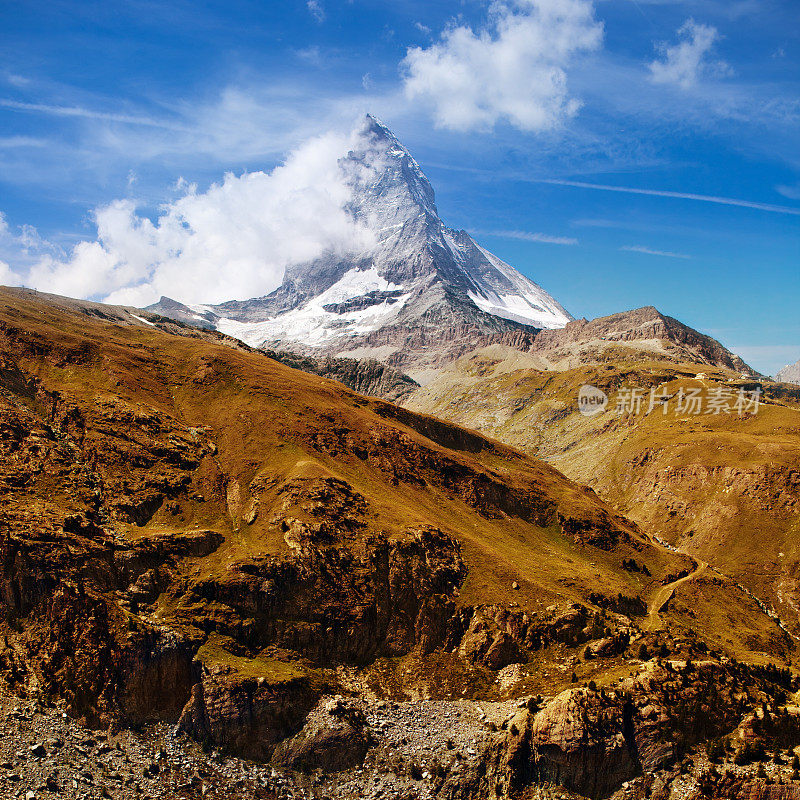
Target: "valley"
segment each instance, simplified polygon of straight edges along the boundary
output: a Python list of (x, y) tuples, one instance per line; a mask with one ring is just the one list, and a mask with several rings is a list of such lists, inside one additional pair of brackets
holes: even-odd
[[(797, 611), (789, 588), (798, 565), (796, 554), (800, 408), (796, 391), (769, 382), (759, 383), (764, 394), (757, 413), (677, 413), (676, 401), (681, 391), (711, 392), (745, 384), (736, 372), (681, 362), (652, 361), (647, 353), (634, 359), (624, 352), (570, 369), (545, 371), (526, 365), (523, 354), (489, 349), (474, 354), (410, 397), (408, 406), (461, 423), (547, 460), (575, 480), (587, 484), (646, 530), (659, 530), (659, 535), (685, 552), (712, 563), (762, 597), (797, 631)], [(611, 402), (605, 411), (590, 418), (577, 413), (576, 400), (581, 385), (593, 385), (607, 392)], [(645, 399), (638, 412), (615, 413), (621, 386), (639, 389)], [(647, 398), (651, 389), (673, 399), (666, 415), (661, 405), (649, 413)]]

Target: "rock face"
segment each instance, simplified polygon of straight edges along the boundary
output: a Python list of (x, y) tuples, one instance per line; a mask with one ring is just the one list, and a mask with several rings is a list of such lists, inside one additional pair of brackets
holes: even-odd
[(296, 732), (315, 703), (317, 694), (303, 677), (276, 682), (254, 677), (242, 678), (223, 666), (213, 666), (204, 670), (203, 680), (195, 685), (177, 723), (178, 730), (202, 742), (215, 745), (249, 758), (261, 761), (268, 760), (277, 743)]
[[(654, 773), (673, 762), (686, 746), (700, 740), (731, 732), (740, 718), (746, 702), (736, 689), (744, 674), (740, 667), (708, 661), (696, 663), (650, 663), (636, 676), (611, 689), (570, 689), (557, 696), (541, 710), (519, 712), (499, 750), (499, 771), (508, 771), (511, 788), (519, 790), (533, 781), (555, 783), (588, 798), (607, 798), (625, 782), (644, 774)], [(756, 678), (766, 689), (778, 677), (775, 673)]]
[(313, 356), (341, 355), (382, 360), (414, 376), (486, 343), (530, 336), (538, 329), (563, 327), (572, 317), (548, 293), (474, 242), (466, 232), (448, 229), (439, 218), (432, 187), (410, 154), (386, 127), (367, 115), (357, 148), (349, 153), (341, 164), (351, 177), (350, 213), (372, 233), (376, 243), (364, 252), (353, 253), (344, 258), (329, 256), (287, 270), (282, 286), (265, 297), (190, 308), (166, 297), (147, 310), (193, 325), (216, 328), (255, 346), (289, 350)]
[(223, 582), (216, 578), (196, 583), (184, 602), (216, 604), (215, 629), (222, 634), (240, 639), (242, 625), (249, 625), (248, 645), (258, 650), (271, 646), (299, 653), (319, 664), (366, 663), (378, 656), (402, 655), (417, 645), (427, 652), (443, 644), (449, 620), (455, 611), (454, 597), (466, 574), (458, 543), (435, 528), (414, 531), (390, 542), (383, 536), (356, 529), (357, 536), (338, 536), (333, 526), (305, 523), (286, 517), (281, 523), (286, 529), (284, 539), (295, 555), (280, 559), (269, 558), (240, 561)]

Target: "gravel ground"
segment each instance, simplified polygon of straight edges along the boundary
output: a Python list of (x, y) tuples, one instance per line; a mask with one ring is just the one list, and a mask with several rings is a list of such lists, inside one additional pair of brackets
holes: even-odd
[[(114, 733), (88, 730), (66, 715), (58, 705), (48, 707), (35, 700), (23, 700), (2, 690), (0, 698), (0, 797), (40, 800), (51, 797), (80, 799), (111, 798), (143, 800), (161, 798), (254, 798), (277, 799), (372, 798), (412, 800), (430, 798), (446, 776), (452, 780), (478, 766), (483, 749), (502, 733), (503, 723), (517, 711), (521, 701), (505, 703), (440, 702), (426, 701), (401, 703), (342, 698), (342, 702), (364, 711), (375, 744), (361, 767), (332, 775), (281, 773), (269, 766), (203, 750), (198, 744), (175, 734), (172, 725), (162, 724)], [(332, 698), (323, 698), (314, 713), (320, 713)]]
[(305, 791), (263, 765), (254, 765), (242, 760), (206, 754), (197, 744), (176, 738), (170, 725), (155, 725), (138, 732), (124, 730), (115, 735), (86, 729), (64, 714), (58, 706), (52, 708), (0, 692), (0, 797), (33, 800), (49, 798), (112, 798), (145, 800), (159, 798), (254, 798), (305, 797)]
[[(115, 733), (89, 730), (65, 714), (60, 706), (17, 697), (0, 686), (0, 798), (35, 800), (51, 798), (141, 800), (192, 800), (199, 797), (219, 800), (432, 800), (443, 786), (447, 788), (474, 779), (486, 749), (506, 733), (515, 715), (530, 702), (528, 698), (500, 703), (464, 701), (371, 701), (360, 698), (324, 697), (308, 718), (325, 717), (332, 702), (363, 712), (373, 743), (362, 766), (329, 775), (318, 770), (308, 774), (281, 772), (270, 766), (204, 750), (196, 743), (176, 734), (172, 725), (161, 724)], [(697, 776), (710, 766), (701, 751), (695, 753), (690, 768), (681, 776), (676, 767), (658, 779), (670, 800), (694, 800), (698, 794)], [(771, 782), (791, 784), (790, 750), (782, 765), (765, 764)], [(622, 786), (613, 800), (640, 798), (647, 794), (641, 777)], [(532, 797), (561, 799), (577, 797), (559, 787), (531, 787)], [(755, 780), (756, 765), (741, 768), (729, 763), (717, 766), (722, 773), (727, 769), (744, 779)]]

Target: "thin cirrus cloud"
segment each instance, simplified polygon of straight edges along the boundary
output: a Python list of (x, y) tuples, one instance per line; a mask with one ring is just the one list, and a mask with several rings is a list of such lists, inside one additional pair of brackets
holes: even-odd
[(410, 101), (420, 101), (430, 106), (436, 126), (457, 130), (490, 129), (503, 120), (524, 131), (543, 131), (556, 128), (579, 111), (581, 103), (569, 93), (566, 70), (578, 54), (598, 50), (603, 39), (603, 26), (595, 18), (592, 0), (563, 0), (557, 4), (550, 0), (499, 0), (490, 6), (487, 24), (476, 31), (466, 25), (453, 22), (443, 31), (439, 40), (428, 47), (410, 47), (402, 64), (405, 94)]
[(325, 20), (326, 13), (322, 4), (319, 0), (308, 0), (307, 4), (307, 8), (318, 24), (321, 23)]
[(636, 245), (632, 245), (630, 246), (623, 246), (619, 248), (622, 251), (637, 253), (655, 256), (689, 260), (691, 256), (684, 254), (668, 251), (664, 251), (650, 248), (646, 246)]
[(578, 239), (571, 237), (567, 237), (555, 236), (537, 232), (532, 232), (517, 230), (488, 230), (484, 231), (472, 231), (477, 235), (482, 235), (491, 236), (508, 239), (513, 239), (540, 243), (571, 246), (572, 245), (578, 245)]
[(730, 206), (734, 206), (770, 212), (800, 216), (800, 209), (789, 207), (740, 199), (700, 194), (609, 185), (557, 179), (528, 179), (530, 182), (587, 189), (661, 197), (698, 201)]
[(800, 183), (793, 185), (779, 185), (775, 187), (778, 192), (784, 196), (792, 200), (800, 200)]
[(0, 150), (5, 149), (33, 147), (43, 147), (47, 145), (47, 140), (28, 136), (9, 136), (7, 137), (0, 137)]
[(720, 77), (732, 74), (732, 70), (728, 64), (723, 61), (711, 59), (709, 56), (720, 36), (716, 28), (712, 26), (698, 23), (689, 17), (677, 32), (679, 39), (677, 44), (660, 43), (655, 45), (662, 58), (652, 61), (649, 65), (651, 80), (656, 83), (676, 85), (682, 89), (694, 87), (703, 76)]
[(100, 120), (149, 127), (161, 128), (169, 130), (187, 130), (186, 128), (166, 121), (143, 116), (122, 114), (110, 112), (98, 111), (78, 106), (61, 106), (50, 104), (30, 103), (0, 98), (0, 107), (26, 112), (41, 113), (50, 115)]

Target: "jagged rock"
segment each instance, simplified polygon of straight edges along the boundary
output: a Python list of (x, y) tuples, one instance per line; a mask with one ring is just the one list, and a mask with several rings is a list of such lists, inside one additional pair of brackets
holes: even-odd
[(510, 664), (528, 660), (519, 642), (505, 630), (501, 629), (496, 618), (484, 613), (485, 609), (480, 609), (475, 614), (470, 622), (469, 626), (460, 643), (459, 652), (461, 656), (467, 659), (484, 665), (493, 670), (498, 670)]
[(362, 764), (368, 749), (373, 741), (363, 713), (360, 709), (349, 707), (340, 701), (334, 701), (325, 706), (322, 713), (312, 713), (299, 733), (279, 744), (273, 754), (271, 762), (278, 767), (301, 771), (320, 769), (326, 772), (336, 772)]
[(685, 667), (648, 664), (639, 675), (607, 690), (569, 689), (559, 695), (538, 712), (521, 711), (496, 753), (497, 771), (507, 770), (513, 787), (520, 788), (534, 780), (550, 781), (590, 798), (606, 798), (624, 782), (641, 774), (655, 771), (670, 763), (678, 751), (673, 731), (680, 730), (681, 742), (688, 743), (729, 730), (738, 717), (740, 700), (734, 688), (738, 668), (713, 662), (697, 662), (690, 671)]
[(296, 732), (301, 726), (304, 718), (316, 701), (317, 695), (304, 677), (278, 683), (230, 674), (223, 669), (213, 668), (206, 670), (201, 682), (192, 687), (191, 696), (181, 714), (178, 724), (179, 730), (201, 741), (212, 743), (244, 756), (262, 761), (269, 759), (277, 743)]
[[(427, 652), (444, 643), (455, 607), (453, 597), (466, 573), (457, 542), (435, 528), (413, 529), (389, 542), (382, 534), (351, 542), (343, 532), (313, 524), (289, 522), (286, 536), (295, 554), (285, 560), (265, 559), (239, 564), (225, 579), (198, 583), (192, 590), (197, 600), (213, 598), (229, 611), (219, 621), (222, 632), (233, 636), (242, 618), (259, 616), (259, 608), (273, 609), (249, 643), (259, 649), (275, 646), (301, 653), (320, 663), (363, 662), (379, 654), (401, 655), (418, 645)], [(337, 486), (337, 491), (349, 492), (346, 486)]]

